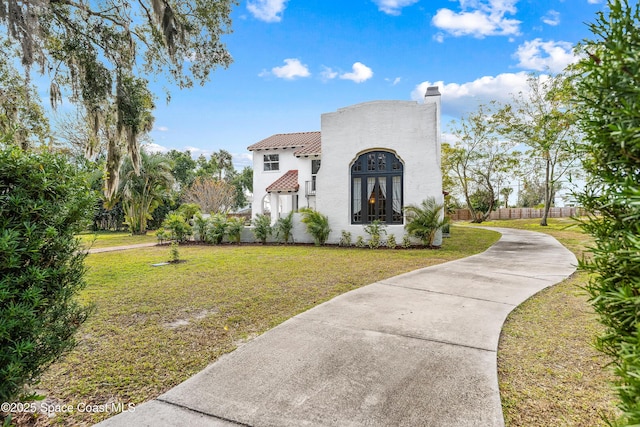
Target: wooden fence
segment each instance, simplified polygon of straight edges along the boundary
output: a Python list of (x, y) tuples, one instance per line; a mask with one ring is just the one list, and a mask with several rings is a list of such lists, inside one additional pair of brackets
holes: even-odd
[[(541, 218), (543, 214), (543, 209), (529, 208), (501, 208), (490, 213), (490, 219), (516, 219), (537, 218)], [(554, 218), (580, 216), (584, 214), (583, 208), (571, 207), (550, 207), (548, 218)], [(467, 209), (457, 209), (449, 216), (453, 220), (472, 220), (471, 212)]]

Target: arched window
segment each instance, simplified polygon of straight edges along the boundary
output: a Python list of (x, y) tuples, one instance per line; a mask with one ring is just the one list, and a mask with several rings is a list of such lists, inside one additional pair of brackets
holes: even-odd
[(385, 151), (376, 151), (361, 154), (351, 167), (351, 224), (367, 224), (377, 220), (389, 224), (403, 224), (403, 164), (395, 154)]

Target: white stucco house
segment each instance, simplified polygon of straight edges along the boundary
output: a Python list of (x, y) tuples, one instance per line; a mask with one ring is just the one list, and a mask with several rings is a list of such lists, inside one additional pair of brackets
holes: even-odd
[[(253, 154), (253, 192), (252, 215), (271, 214), (272, 224), (280, 217), (304, 207), (310, 207), (328, 216), (331, 230), (328, 243), (339, 243), (342, 230), (351, 232), (354, 241), (360, 235), (368, 239), (363, 226), (377, 220), (386, 223), (387, 234), (394, 234), (398, 242), (402, 241), (406, 221), (404, 206), (420, 203), (429, 196), (434, 196), (439, 203), (443, 201), (440, 152), (441, 144), (440, 94), (437, 87), (429, 87), (422, 103), (411, 101), (372, 101), (351, 106), (321, 115), (321, 131), (273, 135), (248, 147)], [(294, 238), (296, 242), (313, 242), (295, 213)], [(433, 243), (440, 244), (440, 237)]]

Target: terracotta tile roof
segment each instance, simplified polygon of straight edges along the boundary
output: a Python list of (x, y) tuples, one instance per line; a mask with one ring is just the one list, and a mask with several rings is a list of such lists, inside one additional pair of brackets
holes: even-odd
[(314, 132), (305, 132), (285, 134), (277, 134), (269, 137), (249, 146), (248, 149), (250, 151), (265, 150), (283, 148), (302, 148), (310, 144), (320, 143), (320, 131)]
[(319, 136), (317, 139), (307, 144), (303, 147), (295, 151), (294, 154), (297, 157), (304, 157), (317, 155), (321, 155), (321, 139)]
[(273, 192), (294, 192), (298, 191), (299, 187), (298, 178), (298, 170), (290, 170), (266, 188), (266, 192), (270, 193)]

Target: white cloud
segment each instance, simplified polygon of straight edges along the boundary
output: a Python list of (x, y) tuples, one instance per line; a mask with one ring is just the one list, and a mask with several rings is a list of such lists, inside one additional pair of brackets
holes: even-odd
[(323, 81), (325, 81), (333, 79), (337, 77), (339, 73), (335, 71), (331, 68), (324, 66), (323, 65), (323, 69), (320, 74), (320, 75)]
[(518, 73), (506, 73), (495, 76), (485, 76), (470, 82), (460, 84), (456, 83), (432, 82), (423, 82), (416, 86), (411, 95), (412, 99), (422, 102), (428, 86), (438, 86), (442, 97), (441, 103), (444, 115), (458, 117), (475, 110), (480, 103), (487, 103), (493, 100), (500, 102), (509, 102), (512, 98), (512, 94), (528, 91), (528, 73), (523, 71)]
[(306, 77), (311, 76), (307, 66), (301, 63), (299, 59), (289, 58), (284, 60), (285, 65), (279, 67), (275, 67), (270, 71), (263, 70), (258, 76), (266, 76), (272, 74), (279, 78), (290, 80), (300, 77)]
[(544, 23), (551, 26), (556, 26), (560, 24), (560, 13), (554, 10), (549, 10), (546, 15), (545, 15), (541, 18)]
[(247, 8), (252, 15), (257, 19), (266, 22), (280, 22), (282, 18), (282, 13), (284, 12), (285, 6), (288, 0), (255, 0), (247, 2)]
[(516, 11), (515, 5), (518, 0), (460, 0), (461, 12), (455, 12), (447, 8), (439, 9), (432, 20), (432, 24), (436, 27), (454, 36), (462, 36), (471, 35), (478, 38), (494, 35), (515, 35), (519, 34), (519, 26), (521, 21), (506, 18), (505, 14), (514, 14)]
[(156, 127), (156, 130), (160, 132), (165, 132), (169, 131), (169, 128), (165, 126), (160, 126)]
[(578, 60), (578, 58), (572, 53), (573, 45), (568, 42), (543, 41), (538, 38), (531, 41), (527, 41), (523, 44), (519, 46), (514, 56), (520, 62), (516, 65), (521, 68), (529, 70), (542, 71), (548, 70), (555, 73), (560, 72), (566, 68), (566, 66)]
[(400, 15), (402, 8), (412, 5), (418, 2), (420, 0), (372, 0), (378, 7), (379, 10), (389, 15)]
[(253, 155), (248, 152), (243, 153), (232, 153), (232, 163), (236, 169), (241, 170), (246, 166), (253, 166)]
[(374, 75), (372, 69), (363, 64), (359, 62), (353, 63), (352, 69), (353, 71), (348, 73), (344, 73), (340, 75), (340, 79), (350, 80), (359, 83), (363, 82), (369, 79)]
[(168, 148), (155, 143), (146, 143), (142, 145), (142, 148), (148, 153), (165, 153), (171, 150)]
[(601, 0), (588, 0), (587, 2), (590, 4), (599, 4), (604, 2)]

